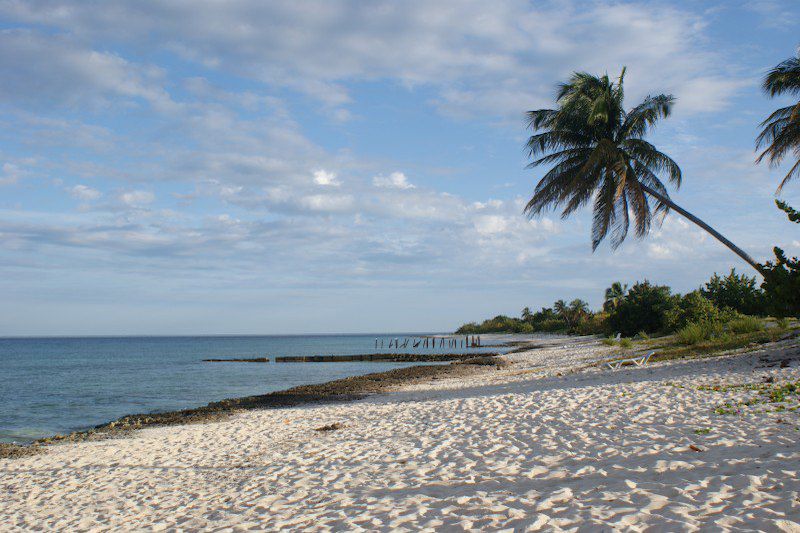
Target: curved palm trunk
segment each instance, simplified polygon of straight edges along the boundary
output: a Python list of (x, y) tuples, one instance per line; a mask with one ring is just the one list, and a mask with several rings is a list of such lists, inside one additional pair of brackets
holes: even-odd
[(646, 192), (682, 215), (706, 231), (736, 254), (751, 266), (763, 276), (764, 272), (762, 265), (756, 262), (752, 257), (710, 226), (703, 221), (674, 203), (671, 199), (640, 183), (641, 188)]

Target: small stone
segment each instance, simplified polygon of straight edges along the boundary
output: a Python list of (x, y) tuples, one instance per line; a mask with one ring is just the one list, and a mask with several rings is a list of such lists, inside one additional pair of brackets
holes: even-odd
[(315, 429), (315, 431), (321, 432), (338, 430), (343, 428), (346, 427), (342, 424), (338, 422), (332, 424), (320, 427)]

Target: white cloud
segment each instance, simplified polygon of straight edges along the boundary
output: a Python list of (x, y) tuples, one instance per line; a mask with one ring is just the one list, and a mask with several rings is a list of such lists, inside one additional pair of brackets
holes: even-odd
[(155, 196), (152, 192), (140, 190), (134, 190), (121, 193), (119, 196), (119, 200), (126, 205), (133, 207), (138, 207), (152, 203), (155, 199)]
[(0, 185), (11, 185), (17, 183), (17, 182), (23, 174), (23, 172), (18, 165), (11, 163), (5, 162), (2, 166), (2, 172), (0, 175)]
[(144, 100), (161, 109), (171, 107), (172, 101), (161, 85), (162, 73), (160, 69), (133, 64), (119, 56), (94, 50), (73, 39), (63, 36), (41, 34), (31, 30), (0, 30), (0, 68), (5, 73), (0, 79), (0, 93), (6, 100), (29, 102), (36, 104), (55, 102), (74, 104), (96, 105), (98, 101), (105, 102), (106, 97), (116, 97)]
[(337, 179), (336, 173), (330, 172), (323, 169), (317, 170), (313, 173), (315, 183), (322, 186), (338, 186), (341, 184)]
[(393, 172), (386, 177), (382, 175), (380, 175), (373, 177), (373, 184), (377, 187), (405, 190), (416, 188), (413, 184), (409, 183), (404, 173), (400, 172)]
[(71, 197), (84, 201), (91, 201), (99, 199), (103, 194), (97, 190), (82, 184), (78, 184), (73, 187), (69, 190)]
[(330, 211), (349, 212), (354, 205), (354, 198), (350, 195), (327, 195), (318, 194), (306, 196), (299, 199), (299, 204), (303, 207), (313, 211), (322, 211), (326, 212)]
[[(726, 105), (743, 81), (706, 41), (706, 20), (703, 16), (658, 3), (579, 3), (555, 1), (535, 3), (505, 0), (490, 3), (473, 0), (375, 2), (367, 6), (356, 0), (274, 3), (244, 0), (231, 4), (206, 1), (166, 5), (156, 2), (120, 1), (111, 10), (66, 0), (18, 2), (6, 0), (2, 8), (8, 18), (63, 29), (80, 39), (119, 42), (157, 50), (165, 48), (209, 69), (222, 70), (310, 95), (341, 120), (350, 117), (343, 109), (353, 101), (346, 84), (352, 81), (394, 80), (408, 88), (426, 84), (437, 92), (435, 102), (446, 114), (517, 119), (522, 111), (551, 101), (554, 85), (574, 70), (617, 71), (623, 64), (629, 67), (629, 93), (634, 100), (652, 91), (674, 92), (680, 99), (682, 112), (699, 112)], [(157, 100), (166, 96), (148, 84), (146, 73), (124, 75), (121, 58), (101, 53), (77, 58), (69, 45), (63, 51), (46, 49), (52, 54), (55, 72), (64, 72), (61, 61), (68, 65), (69, 80), (75, 70), (90, 72), (99, 86), (120, 93)], [(20, 47), (31, 65), (37, 43)]]
[(482, 235), (490, 235), (504, 232), (508, 226), (508, 220), (504, 217), (497, 215), (485, 215), (483, 216), (477, 216), (474, 223), (476, 230)]

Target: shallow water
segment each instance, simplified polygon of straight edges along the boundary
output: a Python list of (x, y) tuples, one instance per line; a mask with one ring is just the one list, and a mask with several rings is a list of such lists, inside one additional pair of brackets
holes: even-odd
[[(336, 379), (414, 365), (418, 363), (351, 362), (339, 363), (202, 363), (203, 358), (256, 357), (291, 355), (336, 355), (374, 353), (376, 337), (384, 342), (383, 352), (397, 351), (405, 353), (448, 353), (465, 351), (451, 348), (419, 349), (388, 350), (389, 339), (406, 335), (373, 335), (246, 336), (152, 337), (0, 338), (0, 442), (23, 442), (46, 436), (90, 427), (133, 413), (165, 411), (200, 406), (212, 401), (269, 392), (304, 384), (320, 383)], [(469, 349), (476, 354), (483, 350)]]

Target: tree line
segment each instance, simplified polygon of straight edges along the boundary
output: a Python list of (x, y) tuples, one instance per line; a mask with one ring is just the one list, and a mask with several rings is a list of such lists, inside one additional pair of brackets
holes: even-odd
[(708, 324), (718, 322), (728, 322), (747, 316), (785, 316), (776, 305), (774, 296), (761, 288), (753, 277), (738, 273), (733, 269), (726, 275), (714, 274), (703, 286), (686, 294), (674, 293), (669, 286), (654, 284), (647, 280), (637, 282), (630, 286), (617, 281), (605, 290), (603, 308), (592, 312), (587, 302), (577, 298), (568, 303), (559, 299), (550, 307), (544, 307), (536, 312), (525, 306), (518, 318), (500, 315), (482, 322), (464, 324), (455, 333), (472, 334), (497, 332), (514, 333), (549, 332), (589, 335), (594, 334), (610, 335), (618, 333), (625, 336), (669, 334), (693, 324)]

